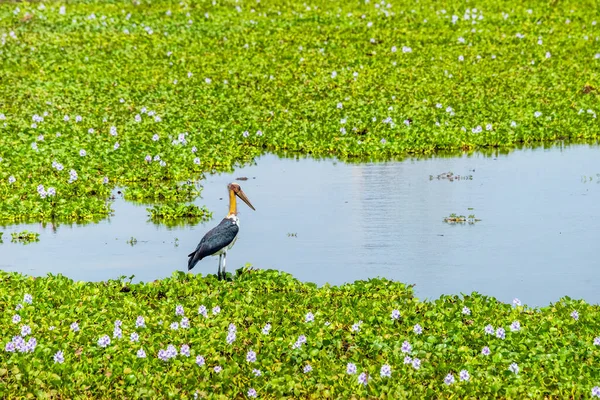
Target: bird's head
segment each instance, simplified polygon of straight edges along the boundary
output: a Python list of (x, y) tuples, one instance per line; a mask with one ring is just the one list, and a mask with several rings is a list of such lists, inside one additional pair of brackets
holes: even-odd
[(254, 206), (252, 205), (238, 183), (234, 182), (233, 182), (228, 185), (228, 190), (238, 197), (243, 201), (253, 210), (255, 210)]

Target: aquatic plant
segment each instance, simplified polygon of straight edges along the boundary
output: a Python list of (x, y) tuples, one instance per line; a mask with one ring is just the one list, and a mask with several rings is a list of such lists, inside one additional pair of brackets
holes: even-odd
[(477, 219), (474, 214), (471, 214), (466, 217), (463, 215), (458, 215), (454, 213), (453, 213), (449, 216), (444, 218), (444, 222), (451, 224), (462, 223), (474, 224), (475, 223), (481, 221), (481, 219)]
[(0, 395), (4, 397), (51, 396), (60, 397), (170, 397), (185, 398), (222, 396), (230, 398), (244, 397), (252, 388), (261, 398), (380, 398), (443, 398), (488, 397), (501, 398), (588, 397), (600, 384), (600, 369), (595, 361), (600, 351), (600, 307), (566, 297), (551, 305), (533, 310), (515, 299), (511, 305), (476, 293), (459, 296), (443, 296), (430, 302), (415, 299), (411, 286), (379, 278), (338, 286), (305, 284), (282, 272), (245, 269), (230, 282), (179, 272), (167, 279), (135, 284), (124, 278), (102, 282), (75, 282), (61, 275), (36, 278), (0, 271), (0, 332)]
[(23, 230), (25, 231), (11, 233), (11, 242), (15, 243), (19, 242), (20, 243), (26, 244), (39, 241), (39, 233), (27, 231), (28, 230)]
[(485, 0), (475, 5), (450, 1), (348, 2), (326, 2), (317, 5), (269, 0), (244, 4), (222, 3), (110, 2), (92, 1), (70, 3), (8, 2), (0, 3), (0, 60), (2, 67), (0, 114), (0, 221), (92, 220), (109, 215), (111, 190), (118, 185), (125, 188), (126, 197), (142, 201), (189, 202), (196, 193), (178, 190), (178, 183), (201, 179), (203, 173), (230, 170), (267, 151), (337, 157), (343, 160), (383, 159), (412, 153), (429, 154), (436, 151), (510, 147), (544, 141), (598, 139), (597, 119), (600, 54), (594, 45), (600, 34), (596, 15), (572, 0), (543, 4), (506, 4)]

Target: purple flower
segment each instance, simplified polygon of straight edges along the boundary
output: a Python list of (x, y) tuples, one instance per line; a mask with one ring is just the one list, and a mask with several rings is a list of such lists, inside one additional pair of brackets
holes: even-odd
[(505, 339), (505, 332), (504, 328), (500, 327), (496, 330), (496, 337), (501, 339)]
[(207, 317), (207, 310), (205, 306), (203, 305), (201, 305), (198, 310), (198, 314), (203, 315), (205, 317)]
[(173, 330), (178, 330), (179, 328), (179, 324), (178, 322), (174, 322), (170, 324), (170, 328)]
[(596, 386), (594, 388), (593, 386), (591, 393), (592, 397), (596, 397), (600, 398), (600, 387)]
[(221, 308), (218, 306), (214, 306), (212, 310), (212, 314), (215, 315), (219, 314), (221, 312)]
[(166, 352), (166, 353), (169, 358), (173, 358), (177, 356), (177, 351), (175, 347), (171, 344), (167, 347)]
[(268, 323), (263, 327), (262, 332), (262, 334), (267, 335), (269, 334), (271, 328), (271, 324), (269, 323)]
[(143, 349), (139, 349), (136, 354), (138, 358), (146, 358), (146, 354), (144, 350)]
[(368, 376), (366, 372), (362, 372), (358, 377), (358, 383), (363, 385), (366, 386), (368, 382)]
[(346, 373), (351, 375), (356, 373), (357, 372), (357, 368), (355, 364), (353, 363), (349, 363), (347, 364)]
[(260, 377), (262, 374), (262, 372), (258, 369), (253, 369), (252, 373), (253, 371), (253, 373), (256, 377)]
[(519, 373), (519, 367), (517, 363), (513, 362), (509, 367), (509, 370), (514, 373), (517, 374)]
[(391, 318), (394, 320), (396, 320), (400, 318), (400, 314), (399, 310), (395, 309), (391, 312)]
[(106, 347), (110, 344), (110, 337), (107, 335), (103, 335), (105, 336), (100, 337), (98, 341), (98, 345), (101, 347), (105, 348)]
[(104, 177), (103, 178), (103, 184), (108, 184), (109, 180), (110, 179), (106, 176)]
[(16, 346), (14, 342), (12, 340), (5, 345), (5, 351), (8, 352), (14, 352), (16, 350)]
[(420, 359), (416, 358), (415, 357), (412, 361), (412, 364), (413, 368), (418, 370), (420, 368), (421, 364), (421, 363)]
[(182, 329), (186, 329), (190, 327), (189, 319), (187, 317), (183, 317), (180, 323), (180, 325)]
[(138, 316), (136, 320), (136, 328), (146, 327), (145, 322), (144, 317), (140, 316)]
[(176, 307), (175, 314), (178, 316), (183, 316), (184, 314), (184, 309), (182, 305), (177, 305)]
[(87, 152), (83, 149), (82, 148), (79, 152), (79, 155), (82, 157), (86, 156)]
[(595, 339), (594, 337), (593, 344), (596, 346), (600, 346), (600, 337), (596, 337)]
[(122, 329), (120, 327), (116, 326), (115, 327), (113, 331), (113, 338), (120, 339), (122, 338)]
[(205, 365), (205, 360), (203, 356), (199, 355), (196, 358), (196, 363), (198, 366), (202, 366)]
[(254, 388), (250, 388), (247, 393), (248, 397), (252, 397), (253, 398), (257, 397), (257, 393), (255, 389)]
[(189, 357), (190, 355), (190, 349), (189, 345), (185, 344), (183, 344), (180, 349), (180, 353), (184, 356)]
[(20, 315), (16, 314), (12, 317), (12, 322), (15, 323), (15, 324), (20, 322), (21, 320), (21, 319)]
[(151, 162), (152, 160), (152, 156), (148, 155), (145, 156), (145, 161), (147, 162)]
[(484, 346), (482, 349), (481, 354), (487, 356), (491, 354), (491, 352), (488, 346)]
[(447, 385), (450, 385), (454, 383), (455, 382), (455, 378), (454, 378), (453, 374), (449, 373), (444, 379), (444, 383)]
[(471, 315), (471, 311), (468, 307), (464, 306), (462, 310), (462, 313), (465, 315)]
[(74, 332), (78, 332), (80, 330), (79, 326), (77, 322), (73, 322), (70, 326), (70, 329)]
[(62, 351), (57, 351), (53, 357), (55, 363), (60, 363), (61, 365), (64, 361), (64, 355)]
[(244, 131), (242, 135), (243, 135), (243, 137), (247, 138), (249, 135), (249, 133), (246, 129), (246, 131)]
[(313, 322), (314, 320), (314, 316), (312, 312), (308, 312), (305, 317), (305, 322)]
[(14, 176), (12, 175), (10, 176), (9, 176), (8, 180), (9, 184), (13, 184), (16, 180)]
[(514, 298), (513, 301), (513, 306), (518, 307), (516, 306), (520, 306), (522, 305), (521, 301), (517, 298)]
[(56, 189), (53, 187), (49, 187), (47, 191), (47, 195), (52, 197), (56, 195)]
[(308, 373), (312, 371), (312, 366), (310, 364), (306, 364), (308, 365), (305, 365), (303, 369), (303, 373)]
[(19, 311), (19, 310), (23, 309), (23, 305), (20, 303), (15, 307), (15, 311)]
[(385, 364), (381, 367), (380, 372), (380, 376), (383, 377), (391, 377), (391, 369), (390, 365), (386, 364)]
[(31, 333), (31, 329), (29, 325), (23, 325), (21, 328), (21, 336), (26, 336)]
[(222, 367), (217, 365), (217, 367), (216, 365), (213, 369), (216, 373), (220, 373), (222, 371)]
[(227, 335), (226, 340), (228, 344), (232, 344), (236, 339), (236, 333), (235, 331), (231, 332), (230, 330)]
[(403, 363), (406, 365), (407, 364), (412, 364), (412, 358), (409, 356), (405, 356), (404, 359)]
[(169, 357), (167, 353), (164, 349), (160, 349), (158, 353), (158, 358), (162, 360), (163, 361), (168, 361), (169, 359)]
[(228, 327), (228, 332), (236, 333), (237, 329), (235, 325), (236, 324), (230, 323)]
[(159, 140), (159, 136), (158, 134), (154, 134), (152, 138), (153, 141), (157, 141)]
[(579, 315), (577, 311), (574, 310), (571, 314), (571, 316), (574, 320), (578, 320), (579, 319)]
[(496, 332), (495, 331), (492, 325), (488, 324), (484, 329), (484, 332), (487, 334), (492, 335)]
[(461, 370), (459, 374), (459, 377), (461, 381), (469, 381), (470, 377), (469, 372), (466, 370)]
[(32, 337), (27, 342), (25, 346), (25, 350), (23, 351), (29, 352), (33, 352), (35, 349), (37, 344), (37, 340), (36, 339)]
[(420, 335), (422, 332), (423, 331), (421, 326), (418, 324), (416, 324), (413, 329), (414, 333), (418, 335)]
[(511, 324), (510, 328), (512, 332), (516, 332), (520, 331), (521, 328), (520, 323), (519, 321), (515, 321)]
[(247, 353), (246, 357), (246, 361), (249, 362), (255, 362), (257, 358), (256, 357), (256, 353), (254, 351), (250, 350)]
[(132, 333), (131, 333), (130, 337), (130, 341), (133, 342), (137, 342), (139, 341), (139, 337), (138, 333), (134, 332)]
[(404, 353), (410, 353), (412, 350), (412, 348), (409, 342), (408, 341), (404, 341), (402, 345), (401, 350)]

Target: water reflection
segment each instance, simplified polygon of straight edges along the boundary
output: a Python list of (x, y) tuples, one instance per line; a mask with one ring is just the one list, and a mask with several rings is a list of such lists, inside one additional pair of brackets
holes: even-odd
[[(507, 155), (498, 151), (471, 153), (449, 158), (439, 154), (430, 158), (376, 163), (347, 163), (298, 157), (281, 159), (274, 155), (261, 156), (255, 164), (239, 169), (233, 173), (210, 175), (202, 182), (204, 189), (196, 204), (207, 206), (214, 214), (213, 220), (194, 226), (162, 226), (150, 222), (145, 206), (115, 199), (114, 216), (93, 225), (60, 224), (54, 233), (51, 224), (23, 224), (6, 228), (1, 251), (0, 268), (37, 275), (60, 272), (75, 279), (97, 280), (135, 274), (136, 279), (145, 281), (168, 276), (175, 270), (185, 270), (188, 253), (193, 250), (204, 233), (218, 222), (227, 212), (226, 184), (238, 177), (248, 177), (240, 183), (257, 208), (255, 213), (240, 207), (241, 229), (238, 241), (228, 256), (228, 271), (248, 262), (259, 268), (275, 268), (289, 272), (301, 280), (335, 284), (380, 276), (415, 284), (417, 295), (423, 298), (477, 291), (509, 301), (516, 297), (531, 305), (544, 305), (565, 295), (600, 303), (600, 286), (596, 272), (599, 265), (595, 247), (600, 220), (600, 185), (585, 183), (582, 177), (600, 173), (599, 147), (584, 145), (564, 145), (545, 148), (514, 150)], [(24, 229), (40, 232), (40, 243), (25, 246), (7, 242), (11, 232)], [(483, 220), (474, 225), (448, 225), (442, 219), (452, 213), (473, 214)], [(462, 175), (473, 175), (473, 180), (430, 180), (429, 176), (449, 171)], [(209, 258), (200, 262), (194, 271), (216, 273), (217, 259)], [(132, 237), (138, 240), (134, 246), (126, 242)]]

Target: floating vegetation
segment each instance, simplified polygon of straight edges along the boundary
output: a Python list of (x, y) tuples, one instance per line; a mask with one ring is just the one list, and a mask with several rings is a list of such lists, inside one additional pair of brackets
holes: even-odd
[(290, 237), (297, 237), (297, 233), (287, 233), (287, 236)]
[(138, 242), (136, 238), (132, 237), (130, 239), (126, 241), (126, 243), (133, 247)]
[(16, 243), (21, 243), (26, 244), (39, 241), (39, 233), (33, 232), (32, 232), (25, 230), (26, 231), (19, 232), (15, 232), (11, 233), (11, 238), (12, 236), (11, 242)]
[(212, 213), (206, 207), (199, 207), (193, 204), (159, 204), (147, 209), (152, 220), (173, 220), (173, 221), (190, 219), (196, 222), (202, 222), (210, 220), (212, 217)]
[(379, 2), (320, 2), (318, 7), (279, 0), (252, 2), (252, 6), (209, 1), (199, 6), (167, 2), (107, 2), (93, 0), (60, 5), (54, 2), (1, 2), (0, 7), (0, 60), (2, 67), (0, 114), (0, 221), (90, 220), (110, 215), (109, 199), (114, 186), (124, 187), (128, 198), (143, 201), (189, 202), (196, 194), (180, 188), (176, 182), (197, 181), (207, 172), (231, 170), (268, 151), (363, 160), (380, 160), (412, 154), (489, 148), (508, 149), (518, 145), (561, 140), (598, 140), (600, 132), (597, 119), (600, 54), (594, 45), (599, 37), (597, 15), (573, 0), (510, 6), (484, 0), (476, 6), (462, 3), (400, 0), (385, 7)]
[(49, 396), (60, 398), (116, 398), (175, 398), (244, 398), (249, 394), (264, 398), (586, 398), (600, 385), (597, 355), (600, 344), (598, 325), (600, 307), (565, 297), (556, 303), (535, 310), (514, 299), (511, 305), (476, 293), (460, 296), (443, 296), (431, 302), (415, 298), (411, 286), (378, 278), (339, 286), (304, 284), (284, 272), (244, 269), (230, 281), (218, 281), (213, 274), (206, 277), (179, 272), (166, 279), (136, 284), (123, 279), (100, 282), (75, 282), (61, 275), (36, 278), (0, 271), (0, 307), (5, 311), (0, 319), (0, 393), (12, 398)]
[(2, 239), (4, 232), (0, 232), (0, 244), (4, 243), (3, 242), (3, 237)]
[(465, 224), (463, 223), (473, 224), (481, 220), (475, 218), (475, 215), (469, 215), (465, 217), (464, 215), (458, 215), (454, 213), (453, 213), (449, 216), (444, 218), (444, 222), (451, 224)]
[(447, 173), (438, 174), (437, 176), (431, 175), (429, 177), (430, 180), (436, 179), (439, 180), (447, 180), (451, 182), (452, 182), (456, 180), (472, 180), (474, 176), (470, 175), (454, 175), (453, 172), (445, 172)]
[(582, 176), (581, 181), (584, 183), (589, 183), (595, 181), (596, 183), (600, 183), (600, 173), (599, 173), (595, 175), (586, 176)]

